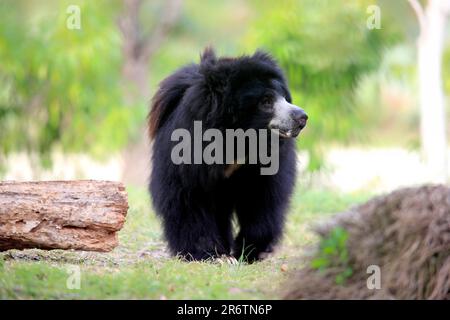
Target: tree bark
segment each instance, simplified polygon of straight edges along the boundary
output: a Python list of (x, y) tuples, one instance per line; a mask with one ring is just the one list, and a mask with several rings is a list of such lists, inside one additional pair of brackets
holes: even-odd
[(33, 182), (0, 182), (0, 251), (11, 249), (38, 248), (45, 249), (71, 249), (91, 251), (111, 251), (118, 243), (116, 232), (120, 230), (124, 223), (128, 208), (127, 195), (125, 188), (121, 183), (102, 181), (89, 181), (55, 181)]
[(447, 17), (450, 10), (450, 6), (447, 1), (437, 0), (429, 0), (424, 11), (418, 0), (411, 0), (409, 1), (417, 16), (420, 27), (420, 34), (417, 42), (418, 52), (419, 97), (420, 111), (420, 133), (421, 137), (422, 153), (429, 170), (432, 182), (446, 183), (447, 179), (447, 152), (446, 129), (446, 120), (443, 87), (442, 82), (442, 60), (444, 35)]

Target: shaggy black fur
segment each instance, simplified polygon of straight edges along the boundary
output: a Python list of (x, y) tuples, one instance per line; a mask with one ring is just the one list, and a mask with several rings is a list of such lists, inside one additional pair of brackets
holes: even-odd
[[(171, 151), (176, 142), (171, 142), (171, 133), (178, 128), (185, 128), (192, 132), (194, 120), (201, 120), (203, 129), (216, 128), (220, 130), (242, 128), (267, 129), (272, 113), (261, 108), (261, 100), (265, 103), (275, 94), (283, 96), (290, 103), (291, 98), (283, 73), (272, 58), (268, 54), (258, 51), (254, 55), (235, 58), (217, 58), (212, 50), (206, 49), (202, 55), (200, 64), (193, 64), (182, 68), (164, 80), (154, 98), (149, 118), (149, 131), (153, 144), (152, 170), (149, 188), (155, 210), (162, 220), (165, 235), (171, 252), (191, 260), (199, 260), (231, 254), (238, 258), (242, 256), (248, 261), (257, 260), (272, 250), (282, 233), (285, 215), (296, 177), (296, 159), (293, 139), (280, 139), (279, 170), (276, 175), (260, 175), (260, 164), (245, 164), (228, 176), (224, 173), (230, 165), (224, 164), (172, 164)], [(239, 232), (234, 240), (232, 232), (232, 219), (234, 211), (239, 225)]]

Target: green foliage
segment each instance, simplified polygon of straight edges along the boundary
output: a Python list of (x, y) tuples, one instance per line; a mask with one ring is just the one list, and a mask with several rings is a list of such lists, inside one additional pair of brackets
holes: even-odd
[[(123, 104), (119, 81), (121, 61), (120, 40), (116, 24), (117, 3), (108, 1), (72, 1), (46, 2), (13, 1), (9, 0), (0, 2), (0, 89), (0, 139), (1, 153), (24, 149), (45, 154), (49, 152), (53, 146), (59, 145), (66, 151), (89, 151), (99, 156), (112, 149), (117, 149), (127, 142), (129, 127), (136, 122), (136, 113), (130, 107)], [(66, 20), (69, 16), (66, 12), (67, 7), (72, 4), (80, 5), (81, 11), (81, 30), (69, 30), (66, 25)]]
[(264, 2), (258, 19), (246, 40), (251, 48), (261, 47), (266, 49), (276, 57), (287, 74), (294, 102), (305, 109), (310, 117), (308, 126), (299, 140), (302, 147), (310, 151), (310, 169), (320, 168), (320, 146), (327, 141), (345, 141), (356, 132), (357, 127), (362, 125), (353, 101), (353, 93), (361, 76), (375, 70), (380, 62), (383, 49), (395, 40), (395, 32), (389, 30), (388, 21), (384, 20), (382, 29), (368, 29), (365, 22), (369, 16), (365, 11), (374, 1), (364, 0), (346, 2), (330, 0), (289, 0), (280, 2), (273, 6), (268, 2)]
[(320, 271), (325, 271), (331, 268), (341, 268), (344, 270), (337, 274), (335, 280), (337, 284), (343, 284), (347, 278), (348, 278), (353, 274), (353, 270), (349, 265), (349, 259), (347, 245), (348, 234), (346, 230), (340, 227), (336, 227), (331, 231), (329, 235), (321, 240), (318, 253), (316, 258), (312, 260), (311, 267)]

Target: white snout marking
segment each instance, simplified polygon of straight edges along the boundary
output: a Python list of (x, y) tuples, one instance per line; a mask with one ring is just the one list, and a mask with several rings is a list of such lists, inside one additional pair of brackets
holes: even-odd
[(291, 111), (300, 108), (286, 101), (285, 98), (280, 96), (281, 97), (278, 97), (273, 106), (274, 111), (274, 115), (269, 124), (269, 127), (273, 127), (277, 128), (284, 127), (288, 127), (291, 121), (292, 121), (291, 115)]

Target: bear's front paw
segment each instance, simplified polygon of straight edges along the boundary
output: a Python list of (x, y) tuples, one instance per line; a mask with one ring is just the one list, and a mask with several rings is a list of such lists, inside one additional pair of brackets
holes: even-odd
[(272, 255), (273, 251), (273, 250), (269, 251), (264, 251), (259, 253), (257, 257), (257, 260), (263, 260), (268, 258)]
[(238, 265), (239, 263), (239, 262), (235, 257), (227, 255), (221, 255), (221, 256), (214, 259), (213, 262), (214, 262), (221, 265), (227, 264), (232, 265)]

